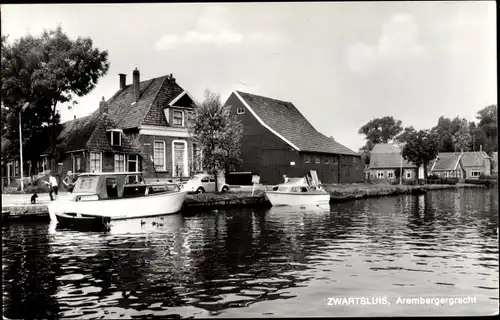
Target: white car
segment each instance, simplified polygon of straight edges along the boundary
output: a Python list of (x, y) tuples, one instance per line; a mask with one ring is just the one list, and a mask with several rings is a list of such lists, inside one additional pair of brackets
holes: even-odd
[[(189, 180), (181, 185), (182, 190), (186, 190), (190, 193), (198, 193), (211, 192), (215, 192), (215, 181), (214, 176), (204, 173), (194, 175), (194, 176)], [(218, 180), (218, 186), (219, 192), (229, 192), (229, 186), (225, 182), (225, 178), (219, 175)]]

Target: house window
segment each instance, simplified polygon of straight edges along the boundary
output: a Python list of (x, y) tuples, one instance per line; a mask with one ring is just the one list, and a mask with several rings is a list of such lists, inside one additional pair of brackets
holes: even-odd
[(129, 154), (128, 156), (127, 167), (127, 171), (130, 172), (137, 172), (139, 171), (138, 166), (138, 162), (137, 155)]
[(304, 162), (306, 163), (310, 163), (310, 156), (309, 155), (305, 155), (304, 158)]
[(165, 142), (163, 141), (154, 141), (154, 165), (157, 170), (166, 170), (165, 165), (165, 155), (166, 157)]
[(394, 179), (394, 172), (392, 171), (387, 171), (387, 178), (390, 179)]
[(377, 179), (383, 179), (384, 177), (384, 172), (382, 171), (377, 171)]
[(123, 154), (115, 154), (114, 157), (114, 164), (115, 172), (125, 172), (125, 155)]
[(471, 177), (474, 177), (475, 178), (480, 176), (480, 171), (471, 171)]
[(47, 170), (48, 168), (48, 158), (46, 157), (45, 156), (42, 160), (42, 165), (43, 171)]
[(111, 139), (110, 137), (111, 145), (114, 146), (121, 146), (121, 133), (120, 131), (116, 131), (112, 130), (114, 131), (110, 131), (110, 133)]
[(79, 155), (74, 155), (73, 158), (73, 172), (75, 173), (80, 172), (82, 168), (81, 167), (81, 156)]
[(356, 157), (353, 157), (352, 160), (353, 163), (356, 163)]
[(407, 170), (406, 173), (406, 179), (411, 179), (412, 177), (412, 172), (409, 170)]
[(184, 115), (183, 111), (174, 110), (173, 113), (173, 125), (176, 126), (184, 126)]
[(329, 159), (325, 159), (324, 162), (325, 164), (329, 164)]
[(337, 164), (337, 158), (333, 158), (332, 163), (333, 164)]
[(196, 172), (197, 172), (202, 170), (202, 166), (201, 151), (199, 144), (193, 144), (193, 166), (192, 170)]
[(237, 114), (244, 114), (245, 113), (245, 109), (243, 108), (237, 108)]
[(316, 164), (320, 164), (321, 163), (320, 158), (321, 157), (315, 157), (315, 162)]
[(102, 170), (102, 153), (98, 152), (90, 152), (90, 172), (101, 172)]
[(19, 162), (17, 159), (14, 163), (14, 171), (16, 176), (21, 174), (18, 172), (20, 171), (19, 168)]

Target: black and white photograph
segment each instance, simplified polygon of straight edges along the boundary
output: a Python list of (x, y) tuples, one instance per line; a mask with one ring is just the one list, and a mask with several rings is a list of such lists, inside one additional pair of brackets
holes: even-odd
[(328, 1), (318, 2), (57, 3), (1, 4), (1, 163), (2, 319), (148, 319), (338, 317), (498, 316), (499, 310), (497, 35), (496, 1)]

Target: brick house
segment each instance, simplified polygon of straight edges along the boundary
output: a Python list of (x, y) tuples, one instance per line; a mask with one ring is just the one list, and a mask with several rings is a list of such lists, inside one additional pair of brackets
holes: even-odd
[(402, 174), (403, 181), (415, 181), (420, 178), (423, 178), (423, 168), (417, 168), (416, 164), (409, 162), (403, 158), (402, 153), (403, 144), (392, 144), (388, 143), (386, 144), (376, 144), (370, 154), (369, 177), (372, 180), (400, 181), (400, 174)]
[(231, 107), (231, 113), (242, 123), (243, 131), (241, 146), (241, 154), (242, 164), (237, 168), (238, 172), (248, 172), (259, 175), (263, 184), (275, 184), (283, 182), (283, 175), (285, 174), (290, 177), (303, 177), (311, 170), (316, 170), (319, 179), (324, 183), (343, 183), (362, 182), (364, 178), (364, 164), (359, 154), (317, 131), (292, 103), (247, 93), (236, 91), (230, 95), (225, 104)]
[[(108, 172), (139, 171), (139, 165), (138, 156), (141, 151), (123, 132), (117, 125), (108, 115), (107, 103), (103, 100), (100, 104), (100, 108), (88, 116), (63, 123), (63, 129), (58, 136), (57, 152), (61, 155), (58, 160), (58, 173), (63, 175), (70, 170), (76, 173), (83, 172)], [(42, 156), (46, 157), (50, 149)]]
[[(144, 178), (154, 178), (157, 174), (159, 178), (182, 177), (188, 177), (194, 172), (201, 171), (201, 147), (191, 141), (188, 130), (188, 124), (194, 112), (194, 100), (188, 92), (178, 85), (172, 74), (143, 81), (140, 81), (140, 73), (136, 68), (133, 72), (132, 84), (126, 85), (126, 74), (119, 74), (119, 90), (107, 101), (101, 101), (100, 109), (107, 108), (107, 118), (115, 125), (114, 129), (108, 132), (108, 142), (120, 133), (121, 137), (139, 146), (140, 152), (136, 157), (133, 152), (125, 153), (126, 170), (135, 169), (143, 172)], [(105, 161), (101, 167), (97, 166), (97, 161), (104, 161), (104, 151), (91, 154), (87, 154), (89, 161), (94, 161), (95, 165), (87, 167), (83, 170), (108, 171), (121, 170), (123, 165), (107, 165)], [(96, 110), (94, 114), (62, 124), (66, 127), (70, 127), (74, 121), (90, 122), (90, 118), (98, 116), (100, 110)], [(75, 148), (69, 144), (62, 145), (66, 154)], [(80, 134), (72, 131), (71, 135)]]
[(429, 173), (437, 176), (441, 178), (454, 178), (463, 179), (466, 174), (462, 161), (462, 153), (439, 153), (436, 158), (436, 159), (432, 161), (431, 167)]
[(462, 157), (462, 163), (465, 170), (465, 179), (476, 179), (480, 177), (480, 175), (484, 175), (488, 176), (491, 175), (491, 159), (485, 151), (478, 151), (474, 152), (463, 152)]

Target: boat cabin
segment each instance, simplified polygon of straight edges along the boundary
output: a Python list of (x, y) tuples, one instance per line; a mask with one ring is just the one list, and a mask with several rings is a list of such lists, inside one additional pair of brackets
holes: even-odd
[(172, 192), (179, 191), (179, 187), (175, 184), (157, 185), (154, 186), (146, 184), (140, 172), (114, 172), (110, 173), (84, 173), (79, 175), (76, 182), (72, 194), (76, 194), (75, 201), (88, 200), (97, 200), (139, 197), (160, 192)]

